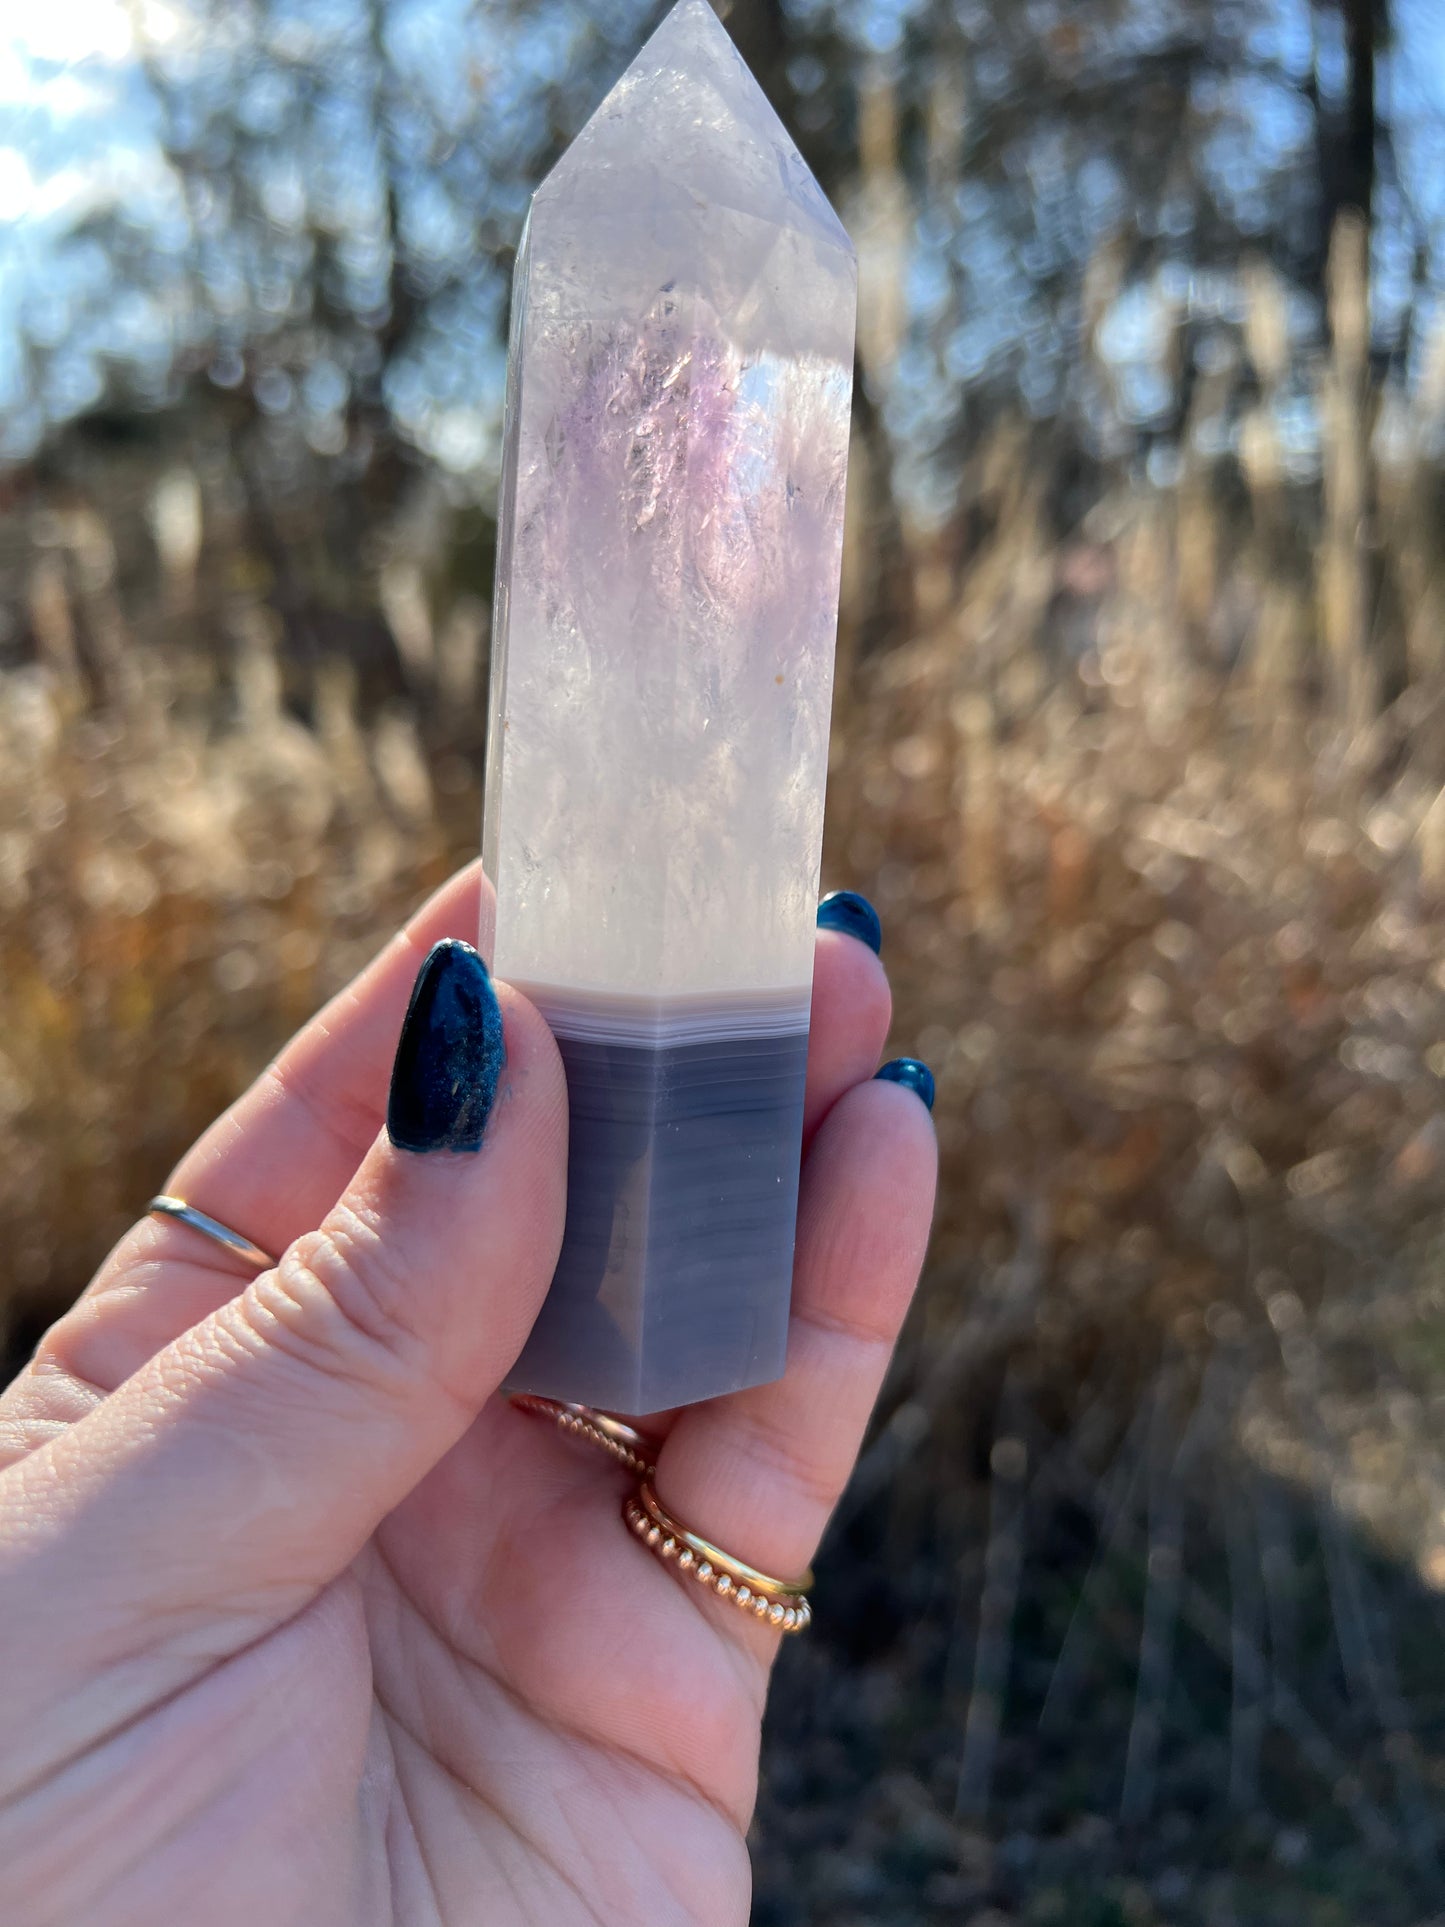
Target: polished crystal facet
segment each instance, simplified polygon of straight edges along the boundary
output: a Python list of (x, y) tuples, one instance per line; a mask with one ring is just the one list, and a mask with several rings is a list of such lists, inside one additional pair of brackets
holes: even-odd
[(534, 196), (514, 283), (488, 759), (485, 855), (498, 892), (495, 969), (534, 998), (557, 1034), (569, 1080), (571, 1132), (567, 1234), (554, 1285), (512, 1380), (515, 1387), (631, 1412), (691, 1401), (777, 1376), (784, 1365), (843, 515), (856, 287), (854, 251), (816, 183), (705, 0), (681, 0)]

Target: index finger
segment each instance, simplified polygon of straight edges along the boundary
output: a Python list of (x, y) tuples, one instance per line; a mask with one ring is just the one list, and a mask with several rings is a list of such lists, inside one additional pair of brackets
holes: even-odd
[[(463, 937), (490, 957), (496, 895), (478, 860), (455, 875), (432, 896), (364, 970), (299, 1031), (260, 1076), (187, 1152), (164, 1187), (274, 1255), (320, 1222), (350, 1181), (376, 1134), (383, 1113), (396, 1042), (419, 965), (436, 942), (448, 937)], [(230, 1265), (219, 1247), (197, 1246), (195, 1233), (175, 1223), (145, 1219), (132, 1229), (107, 1259), (91, 1289), (100, 1291), (139, 1263), (195, 1258)], [(237, 1287), (252, 1274), (243, 1267)]]
[[(381, 1125), (395, 1045), (420, 962), (435, 943), (448, 936), (478, 937), (484, 954), (490, 951), (496, 899), (478, 860), (446, 882), (363, 971), (302, 1028), (275, 1060), (183, 1157), (164, 1188), (274, 1256), (321, 1222), (345, 1190)], [(0, 1411), (0, 1465), (23, 1456), (57, 1428), (74, 1422), (155, 1354), (243, 1289), (255, 1270), (180, 1222), (145, 1217), (121, 1238), (79, 1301), (43, 1339), (35, 1358), (6, 1393)]]

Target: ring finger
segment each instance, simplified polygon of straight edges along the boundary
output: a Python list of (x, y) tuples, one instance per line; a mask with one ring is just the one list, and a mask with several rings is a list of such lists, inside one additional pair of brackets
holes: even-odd
[[(929, 1232), (936, 1176), (936, 1143), (928, 1111), (916, 1095), (895, 1083), (876, 1080), (857, 1086), (839, 1101), (818, 1132), (804, 1167), (787, 1369), (783, 1379), (681, 1412), (659, 1454), (656, 1487), (661, 1504), (701, 1535), (761, 1570), (784, 1580), (805, 1570), (849, 1475), (920, 1271)], [(718, 1619), (746, 1636), (750, 1623), (733, 1609), (717, 1606)], [(752, 1636), (767, 1642), (774, 1636), (753, 1625)]]

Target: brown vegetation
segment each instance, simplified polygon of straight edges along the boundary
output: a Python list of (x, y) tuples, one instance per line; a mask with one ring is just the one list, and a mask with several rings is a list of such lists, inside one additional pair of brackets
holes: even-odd
[[(1328, 433), (1321, 499), (1285, 481), (1263, 407), (1234, 470), (1187, 468), (1176, 487), (1105, 489), (1064, 546), (1050, 533), (1028, 436), (1002, 426), (975, 458), (969, 542), (901, 535), (916, 629), (888, 650), (866, 646), (866, 512), (851, 551), (825, 880), (864, 888), (881, 909), (897, 997), (896, 1044), (934, 1063), (945, 1176), (929, 1277), (863, 1465), (821, 1570), (822, 1630), (781, 1675), (760, 1831), (760, 1921), (1423, 1922), (1442, 1890), (1445, 1309), (1437, 1230), (1445, 1189), (1445, 775), (1437, 542), (1425, 514), (1433, 401), (1387, 436), (1342, 321), (1320, 408)], [(283, 520), (300, 600), (229, 509), (224, 467), (89, 468), (77, 455), (66, 483), (20, 501), (7, 569), (23, 590), (23, 652), (0, 686), (0, 1292), (13, 1354), (67, 1301), (185, 1144), (417, 898), (477, 845), (483, 618), (437, 547), (368, 554), (364, 585), (325, 581), (322, 536), (302, 511)], [(1351, 249), (1342, 243), (1335, 283), (1348, 304)]]

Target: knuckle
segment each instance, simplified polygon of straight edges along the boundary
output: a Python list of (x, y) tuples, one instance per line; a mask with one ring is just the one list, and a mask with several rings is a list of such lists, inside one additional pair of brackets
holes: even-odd
[(338, 1086), (320, 1077), (292, 1052), (287, 1052), (266, 1068), (265, 1077), (288, 1100), (298, 1106), (325, 1137), (333, 1141), (353, 1162), (359, 1162), (375, 1137), (381, 1120), (371, 1097), (359, 1095), (343, 1083)]
[(275, 1268), (252, 1286), (258, 1307), (265, 1313), (270, 1340), (325, 1373), (379, 1388), (411, 1383), (430, 1374), (429, 1347), (411, 1314), (415, 1297), (374, 1221), (344, 1203), (334, 1210), (326, 1226), (295, 1241)]
[(808, 1441), (793, 1431), (755, 1414), (744, 1419), (744, 1452), (769, 1483), (779, 1484), (807, 1507), (826, 1517), (836, 1504), (846, 1471), (819, 1454), (816, 1435)]
[(875, 1302), (870, 1301), (860, 1305), (842, 1303), (830, 1306), (805, 1303), (795, 1307), (792, 1315), (797, 1325), (807, 1328), (819, 1341), (835, 1341), (865, 1355), (869, 1362), (880, 1354), (884, 1361), (890, 1355), (897, 1336), (897, 1321), (880, 1312)]

